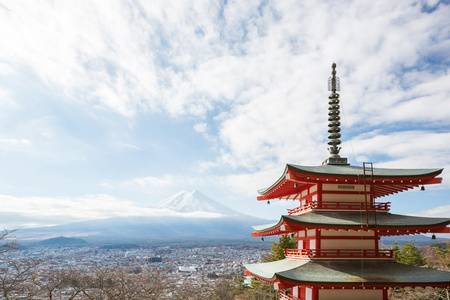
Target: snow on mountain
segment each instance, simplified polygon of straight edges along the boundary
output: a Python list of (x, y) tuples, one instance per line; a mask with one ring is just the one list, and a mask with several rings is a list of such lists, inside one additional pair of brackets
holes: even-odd
[(262, 219), (241, 213), (219, 203), (196, 191), (182, 191), (156, 204), (146, 208), (141, 208), (140, 214), (136, 215), (118, 216), (108, 218), (91, 220), (47, 227), (22, 229), (18, 238), (22, 241), (40, 240), (56, 236), (75, 237), (80, 237), (89, 242), (103, 242), (138, 241), (192, 239), (221, 239), (250, 238), (253, 230), (251, 226), (259, 224), (266, 224), (275, 221)]
[(152, 208), (163, 209), (182, 213), (205, 212), (210, 213), (214, 213), (229, 216), (243, 215), (243, 214), (217, 202), (199, 192), (195, 190), (189, 191), (182, 191), (161, 201), (154, 205), (149, 206)]

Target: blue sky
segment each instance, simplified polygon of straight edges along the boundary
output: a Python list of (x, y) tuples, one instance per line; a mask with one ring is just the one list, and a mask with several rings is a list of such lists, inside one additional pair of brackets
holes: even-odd
[(449, 216), (450, 124), (450, 1), (182, 1), (17, 1), (0, 3), (0, 176), (1, 226), (8, 228), (48, 225), (120, 215), (138, 215), (142, 209), (182, 190), (195, 189), (219, 202), (245, 213), (275, 219), (294, 204), (275, 201), (270, 205), (256, 201), (256, 190), (271, 185), (282, 173), (286, 163), (318, 165), (327, 157), (327, 80), (334, 60), (341, 82), (343, 144), (341, 153), (355, 166), (369, 160), (377, 167), (406, 168), (445, 168), (443, 185), (427, 188), (426, 192), (411, 191), (391, 198), (394, 212), (432, 216)]

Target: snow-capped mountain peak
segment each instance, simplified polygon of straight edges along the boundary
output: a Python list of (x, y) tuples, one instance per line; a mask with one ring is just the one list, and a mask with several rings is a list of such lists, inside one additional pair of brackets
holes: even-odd
[(199, 192), (195, 190), (189, 191), (181, 191), (176, 194), (165, 199), (150, 207), (154, 208), (171, 210), (172, 211), (184, 213), (201, 212), (218, 213), (224, 215), (240, 215), (242, 214), (230, 208), (215, 201)]

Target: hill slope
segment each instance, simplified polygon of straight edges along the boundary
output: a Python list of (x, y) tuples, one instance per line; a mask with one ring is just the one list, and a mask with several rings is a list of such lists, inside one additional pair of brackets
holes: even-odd
[(42, 246), (53, 246), (57, 247), (64, 246), (81, 246), (89, 244), (84, 240), (79, 238), (69, 238), (62, 236), (59, 237), (42, 240), (35, 245)]

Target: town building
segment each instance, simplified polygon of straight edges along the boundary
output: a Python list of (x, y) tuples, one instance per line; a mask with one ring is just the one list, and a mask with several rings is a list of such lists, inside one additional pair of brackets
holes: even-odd
[(329, 131), (328, 141), (330, 156), (319, 166), (304, 166), (288, 164), (280, 178), (268, 188), (259, 191), (258, 201), (268, 201), (275, 199), (293, 200), (299, 206), (288, 210), (288, 214), (282, 216), (277, 223), (255, 226), (253, 236), (261, 237), (279, 235), (288, 235), (296, 238), (298, 249), (285, 249), (286, 258), (278, 261), (245, 265), (247, 275), (251, 275), (262, 281), (272, 284), (279, 291), (280, 299), (305, 300), (363, 299), (380, 300), (387, 300), (387, 290), (392, 287), (433, 287), (450, 288), (450, 272), (441, 271), (395, 263), (393, 249), (380, 249), (379, 237), (430, 233), (450, 233), (450, 218), (439, 218), (417, 217), (390, 213), (390, 202), (376, 202), (377, 199), (415, 188), (424, 189), (425, 185), (441, 183), (442, 178), (438, 177), (444, 169), (398, 169), (374, 168), (372, 163), (365, 163), (361, 166), (353, 166), (339, 155), (340, 143), (339, 79), (336, 75), (336, 64), (332, 64), (332, 76), (329, 80)]

